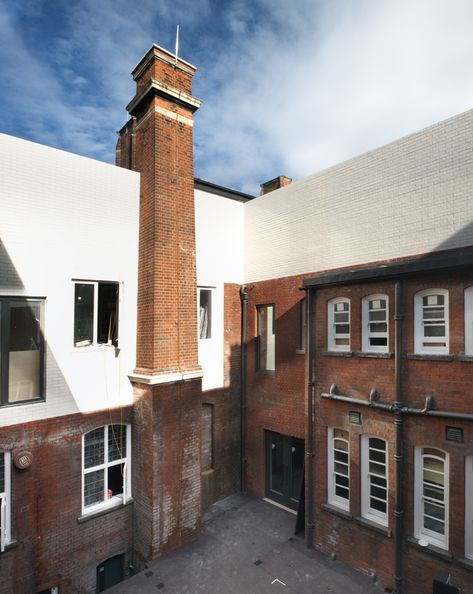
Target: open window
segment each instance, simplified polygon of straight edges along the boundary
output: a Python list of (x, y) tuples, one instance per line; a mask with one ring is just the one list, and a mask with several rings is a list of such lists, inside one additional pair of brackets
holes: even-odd
[(83, 439), (83, 512), (87, 513), (126, 502), (131, 496), (131, 425), (114, 424), (113, 425), (103, 426), (84, 434)]
[(119, 282), (74, 281), (74, 347), (82, 347), (96, 345), (107, 345), (118, 346), (118, 317), (119, 295)]
[(211, 339), (213, 330), (212, 328), (213, 298), (213, 290), (210, 288), (198, 288), (199, 325), (199, 339)]

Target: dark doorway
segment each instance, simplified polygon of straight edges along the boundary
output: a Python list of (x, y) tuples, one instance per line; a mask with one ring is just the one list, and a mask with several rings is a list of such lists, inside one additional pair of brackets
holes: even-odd
[(104, 561), (104, 562), (97, 566), (97, 593), (102, 592), (124, 580), (124, 555), (122, 554), (110, 558)]
[(266, 431), (266, 497), (291, 509), (298, 510), (301, 496), (301, 489), (304, 472), (304, 441), (300, 439), (282, 435), (278, 433)]

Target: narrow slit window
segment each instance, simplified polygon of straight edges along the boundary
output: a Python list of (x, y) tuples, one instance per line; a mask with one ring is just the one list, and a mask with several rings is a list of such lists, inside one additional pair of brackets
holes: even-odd
[(275, 342), (274, 305), (259, 305), (257, 308), (257, 368), (260, 371), (275, 371)]
[(199, 339), (208, 339), (212, 338), (212, 289), (199, 289)]
[(350, 301), (347, 299), (336, 299), (329, 302), (328, 307), (328, 349), (332, 350), (349, 351), (350, 347)]
[(387, 446), (386, 441), (375, 437), (362, 436), (362, 515), (368, 519), (386, 525), (387, 521), (388, 493), (387, 470)]
[(349, 509), (350, 489), (349, 466), (349, 439), (348, 432), (335, 428), (330, 428), (328, 434), (328, 499), (329, 503), (347, 510)]

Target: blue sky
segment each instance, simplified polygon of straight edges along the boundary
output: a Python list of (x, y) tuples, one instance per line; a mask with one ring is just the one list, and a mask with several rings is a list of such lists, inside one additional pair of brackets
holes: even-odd
[(461, 0), (134, 0), (0, 0), (0, 106), (1, 110), (0, 131), (113, 163), (116, 132), (126, 120), (125, 106), (135, 93), (131, 70), (153, 42), (173, 51), (177, 23), (180, 27), (180, 55), (198, 68), (192, 92), (204, 102), (195, 116), (194, 136), (197, 177), (257, 194), (260, 183), (281, 174), (299, 178), (473, 107), (473, 1)]

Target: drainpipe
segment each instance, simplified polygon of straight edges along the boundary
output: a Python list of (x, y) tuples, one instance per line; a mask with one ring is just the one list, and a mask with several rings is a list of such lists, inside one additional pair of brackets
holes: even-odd
[(314, 302), (315, 290), (310, 288), (307, 292), (307, 355), (308, 359), (307, 366), (307, 383), (308, 387), (307, 398), (307, 441), (306, 448), (307, 470), (307, 498), (306, 515), (307, 537), (307, 548), (313, 548), (313, 489), (314, 485), (313, 468), (313, 461), (314, 457), (313, 448), (314, 421), (313, 416), (314, 369), (314, 360), (315, 351), (314, 342), (315, 338), (314, 315)]
[(240, 286), (241, 314), (241, 332), (240, 355), (240, 474), (241, 472), (240, 485), (241, 491), (244, 492), (246, 487), (246, 446), (245, 442), (246, 436), (246, 365), (247, 349), (246, 351), (247, 334), (246, 330), (247, 326), (247, 317), (248, 295), (245, 291), (244, 286)]
[(403, 529), (404, 511), (403, 507), (404, 469), (403, 446), (403, 419), (402, 386), (402, 290), (401, 281), (396, 281), (395, 286), (395, 387), (396, 398), (394, 408), (395, 420), (394, 418), (395, 430), (395, 464), (396, 472), (395, 507), (395, 584), (395, 590), (397, 594), (402, 594), (403, 582), (402, 566), (403, 546)]

